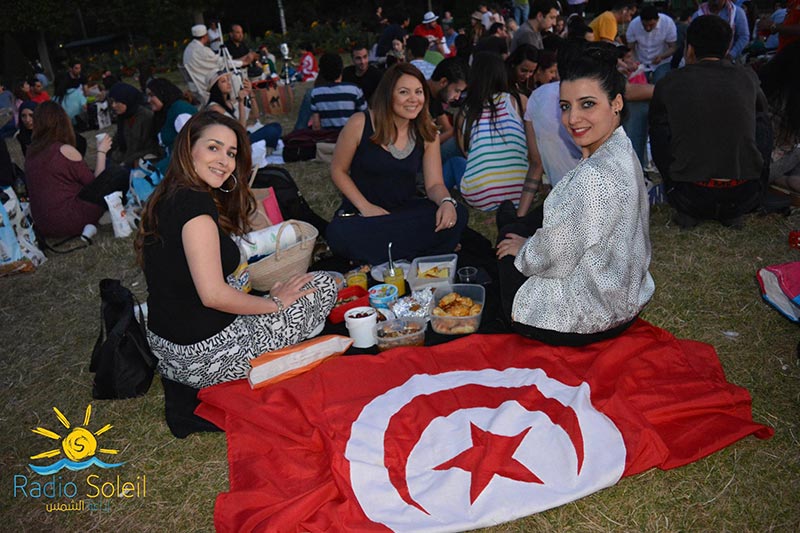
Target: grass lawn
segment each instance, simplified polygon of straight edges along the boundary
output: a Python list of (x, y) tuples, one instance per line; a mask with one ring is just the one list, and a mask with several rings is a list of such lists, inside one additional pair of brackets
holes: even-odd
[[(195, 434), (182, 441), (172, 437), (163, 419), (163, 390), (157, 377), (145, 397), (123, 401), (92, 401), (89, 360), (99, 327), (98, 280), (108, 277), (120, 279), (144, 301), (146, 294), (145, 280), (133, 260), (132, 238), (115, 240), (110, 226), (103, 226), (94, 246), (68, 255), (53, 255), (37, 272), (0, 279), (0, 399), (3, 406), (2, 424), (8, 434), (0, 448), (0, 503), (4, 531), (212, 531), (215, 495), (228, 488), (225, 434)], [(682, 232), (669, 222), (669, 210), (661, 205), (651, 211), (652, 271), (658, 289), (642, 317), (680, 337), (706, 342), (716, 347), (729, 381), (747, 388), (753, 397), (754, 419), (775, 427), (776, 435), (766, 442), (749, 437), (701, 461), (667, 472), (653, 470), (620, 481), (616, 486), (567, 505), (486, 531), (800, 531), (800, 427), (800, 370), (797, 352), (798, 328), (761, 301), (754, 275), (759, 267), (800, 258), (787, 244), (788, 231), (800, 227), (800, 216), (748, 216), (743, 231), (730, 230), (713, 223)], [(121, 468), (107, 470), (61, 471), (52, 481), (69, 495), (72, 481), (79, 488), (75, 499), (108, 504), (102, 511), (47, 512), (47, 502), (69, 502), (71, 498), (26, 497), (18, 487), (52, 480), (28, 470), (29, 456), (57, 448), (60, 443), (30, 431), (38, 426), (66, 434), (52, 407), (57, 407), (73, 425), (80, 425), (91, 402), (91, 430), (110, 424), (114, 427), (97, 437), (100, 448), (120, 450), (116, 456), (99, 454), (110, 462), (126, 462)], [(326, 165), (312, 161), (286, 165), (317, 212), (329, 218), (338, 202)], [(131, 482), (140, 495), (86, 498), (97, 490), (86, 484), (91, 473), (94, 486)], [(494, 239), (492, 218), (472, 211), (471, 226)], [(20, 161), (16, 140), (8, 143), (15, 160)], [(291, 130), (294, 116), (281, 119), (285, 130)], [(92, 153), (95, 132), (85, 132)], [(87, 156), (93, 166), (94, 153)]]

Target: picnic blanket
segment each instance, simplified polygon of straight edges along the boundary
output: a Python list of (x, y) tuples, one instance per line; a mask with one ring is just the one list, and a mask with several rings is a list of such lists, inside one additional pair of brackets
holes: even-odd
[(474, 335), (433, 347), (398, 348), (375, 356), (364, 355), (333, 358), (307, 374), (253, 392), (244, 379), (201, 390), (197, 412), (227, 432), (230, 491), (217, 496), (214, 523), (218, 531), (460, 531), (501, 523), (561, 505), (612, 485), (621, 478), (653, 468), (670, 469), (695, 461), (750, 435), (765, 439), (773, 436), (772, 428), (752, 421), (749, 392), (726, 381), (713, 346), (678, 338), (640, 319), (620, 337), (581, 348), (556, 348), (512, 334)]

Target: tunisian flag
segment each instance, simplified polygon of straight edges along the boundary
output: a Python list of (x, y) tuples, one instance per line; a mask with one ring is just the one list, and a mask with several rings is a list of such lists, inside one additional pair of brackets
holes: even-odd
[(774, 430), (752, 421), (749, 392), (727, 382), (712, 346), (676, 338), (640, 319), (619, 338), (580, 348), (555, 348), (515, 335), (474, 335), (435, 347), (401, 348), (378, 355), (334, 358), (307, 374), (253, 392), (244, 379), (201, 390), (198, 413), (227, 432), (230, 492), (218, 495), (214, 523), (219, 531), (460, 531), (501, 523), (567, 503), (616, 483), (620, 478), (654, 468), (674, 468), (702, 458), (750, 434), (769, 439)]

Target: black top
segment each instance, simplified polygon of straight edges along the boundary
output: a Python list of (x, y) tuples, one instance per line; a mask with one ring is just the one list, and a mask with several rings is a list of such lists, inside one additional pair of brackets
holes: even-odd
[(54, 95), (57, 97), (63, 97), (69, 89), (76, 88), (86, 84), (86, 79), (84, 75), (82, 75), (77, 78), (72, 78), (68, 72), (63, 72), (59, 74), (54, 82)]
[(193, 344), (209, 338), (228, 326), (236, 318), (235, 314), (226, 313), (205, 307), (200, 299), (191, 276), (182, 241), (182, 227), (189, 221), (201, 215), (210, 215), (218, 226), (223, 274), (226, 278), (238, 268), (240, 257), (239, 249), (230, 237), (226, 235), (218, 225), (218, 211), (209, 192), (181, 189), (170, 198), (162, 199), (157, 210), (159, 240), (150, 239), (145, 243), (144, 252), (145, 265), (144, 270), (148, 288), (148, 328), (161, 337), (174, 343), (184, 345)]
[(429, 108), (429, 112), (434, 120), (445, 113), (445, 111), (442, 102), (438, 98), (434, 97), (430, 99)]
[(759, 81), (752, 69), (732, 64), (726, 60), (716, 61), (702, 61), (671, 72), (656, 84), (649, 112), (651, 144), (654, 161), (661, 172), (671, 180), (681, 182), (696, 182), (717, 179), (755, 180), (760, 177), (763, 161), (757, 145), (757, 125), (766, 121), (767, 102), (759, 86)]
[(370, 98), (377, 87), (382, 77), (382, 71), (370, 65), (363, 76), (357, 76), (355, 72), (355, 66), (352, 65), (345, 68), (342, 75), (342, 81), (352, 83), (361, 88), (364, 95), (365, 100), (369, 101)]
[[(231, 56), (231, 58), (235, 60), (245, 56), (251, 51), (249, 47), (244, 44), (244, 42), (237, 45), (230, 40), (225, 42), (225, 46), (228, 50)], [(246, 67), (247, 71), (248, 77), (259, 77), (263, 71), (253, 62)]]
[[(416, 196), (416, 177), (421, 168), (424, 151), (424, 140), (418, 139), (414, 149), (405, 159), (397, 159), (380, 145), (373, 143), (370, 139), (374, 132), (371, 121), (369, 111), (365, 111), (365, 124), (361, 140), (356, 150), (351, 164), (350, 175), (359, 190), (369, 202), (390, 211), (402, 205)], [(353, 212), (356, 208), (344, 197), (342, 208), (346, 211)]]

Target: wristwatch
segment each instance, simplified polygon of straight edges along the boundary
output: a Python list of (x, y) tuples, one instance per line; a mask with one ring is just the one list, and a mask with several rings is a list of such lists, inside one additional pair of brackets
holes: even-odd
[(439, 206), (443, 205), (443, 203), (447, 202), (451, 203), (454, 207), (457, 207), (457, 201), (453, 198), (449, 196), (444, 198), (440, 200)]

